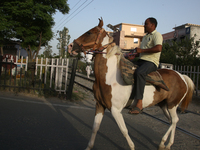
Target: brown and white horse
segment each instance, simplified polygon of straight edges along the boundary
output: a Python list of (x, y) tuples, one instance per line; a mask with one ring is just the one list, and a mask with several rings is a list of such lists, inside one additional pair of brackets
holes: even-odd
[[(121, 73), (118, 64), (120, 57), (123, 57), (119, 47), (113, 42), (113, 38), (109, 36), (107, 32), (102, 28), (103, 24), (103, 20), (99, 18), (99, 24), (82, 35), (78, 38), (72, 43), (68, 46), (68, 50), (70, 54), (76, 54), (81, 51), (87, 54), (90, 50), (95, 51), (94, 62), (94, 67), (95, 81), (93, 86), (94, 96), (96, 100), (96, 110), (92, 134), (86, 150), (90, 150), (93, 147), (96, 135), (103, 117), (106, 108), (110, 111), (119, 127), (122, 133), (126, 139), (129, 145), (131, 150), (134, 150), (135, 148), (134, 144), (128, 134), (128, 131), (123, 118), (121, 111), (126, 105), (129, 99), (132, 89), (132, 85), (126, 85), (121, 76)], [(166, 69), (161, 69), (157, 71), (161, 74), (164, 81), (169, 89), (169, 91), (156, 87), (152, 85), (145, 86), (144, 96), (143, 101), (143, 108), (149, 107), (158, 104), (162, 109), (165, 115), (169, 120), (171, 124), (165, 135), (163, 137), (159, 146), (159, 150), (164, 149), (169, 150), (174, 141), (176, 125), (179, 120), (176, 111), (178, 106), (181, 102), (181, 108), (184, 110), (188, 105), (192, 98), (193, 93), (194, 89), (194, 85), (192, 81), (188, 76), (184, 75), (172, 70)], [(165, 147), (165, 143), (171, 132), (171, 135), (168, 143)], [(134, 101), (132, 105), (134, 106), (136, 102)]]

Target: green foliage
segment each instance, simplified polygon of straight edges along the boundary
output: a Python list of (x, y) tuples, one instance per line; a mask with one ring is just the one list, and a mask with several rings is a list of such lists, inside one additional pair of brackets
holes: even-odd
[(160, 62), (165, 63), (175, 64), (173, 63), (176, 62), (176, 56), (175, 52), (171, 46), (167, 43), (164, 43), (162, 47), (162, 51), (160, 59)]
[(167, 44), (169, 43), (164, 43), (161, 55), (160, 62), (165, 63), (170, 63), (176, 65), (196, 65), (200, 63), (200, 58), (198, 54), (199, 51), (198, 50), (200, 47), (199, 41), (197, 40), (196, 42), (195, 39), (196, 35), (193, 35), (195, 36), (191, 38), (185, 37), (185, 38), (178, 41), (173, 41), (171, 45)]
[(86, 70), (85, 69), (87, 65), (86, 63), (79, 60), (77, 66), (78, 71), (80, 71), (84, 74), (86, 74)]
[(0, 42), (1, 46), (4, 42), (4, 39), (9, 39), (14, 37), (20, 40), (21, 42), (21, 46), (25, 49), (26, 49), (29, 55), (30, 60), (37, 56), (41, 47), (42, 46), (46, 45), (46, 44), (53, 36), (52, 28), (54, 24), (53, 15), (58, 10), (64, 14), (69, 12), (69, 7), (67, 3), (67, 0), (31, 0), (22, 1), (10, 0), (1, 0), (0, 3), (0, 13), (1, 17), (0, 22)]
[(44, 58), (52, 58), (52, 54), (53, 50), (52, 52), (52, 46), (48, 45), (46, 45), (45, 48), (44, 53), (43, 51), (43, 55), (46, 57)]
[(66, 57), (69, 57), (69, 53), (66, 52), (66, 48), (69, 43), (71, 37), (70, 36), (68, 33), (69, 32), (68, 28), (64, 27), (62, 31), (59, 32), (59, 39), (58, 37), (59, 45), (58, 43), (57, 47), (59, 50), (59, 55), (64, 58), (66, 54)]

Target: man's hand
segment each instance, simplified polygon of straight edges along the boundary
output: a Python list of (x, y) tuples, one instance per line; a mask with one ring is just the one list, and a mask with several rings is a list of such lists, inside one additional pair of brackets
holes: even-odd
[(142, 53), (142, 49), (141, 48), (137, 48), (137, 46), (135, 49), (137, 53)]

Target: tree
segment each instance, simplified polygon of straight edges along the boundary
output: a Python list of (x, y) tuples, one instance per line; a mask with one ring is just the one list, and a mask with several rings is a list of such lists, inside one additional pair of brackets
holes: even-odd
[(13, 18), (11, 16), (8, 12), (8, 10), (3, 8), (3, 4), (5, 1), (6, 0), (2, 0), (1, 2), (0, 0), (0, 17), (1, 15), (0, 20), (0, 50), (1, 48), (0, 54), (3, 55), (3, 44), (11, 38), (13, 37), (13, 33), (14, 33), (12, 29), (15, 25), (15, 21), (11, 19)]
[(49, 58), (53, 57), (52, 56), (52, 51), (53, 53), (52, 48), (52, 46), (48, 45), (47, 46), (46, 44), (45, 49), (43, 53), (44, 57)]
[(198, 40), (195, 40), (196, 35), (194, 35), (194, 36), (190, 38), (186, 37), (185, 38), (178, 41), (173, 41), (172, 45), (167, 44), (169, 43), (164, 43), (161, 55), (161, 62), (170, 63), (174, 64), (175, 65), (195, 65), (200, 63), (200, 58), (198, 54), (199, 52), (200, 45)]
[(176, 62), (176, 56), (175, 52), (171, 46), (167, 43), (164, 43), (162, 47), (162, 51), (160, 59), (160, 62), (165, 63), (175, 64), (173, 63)]
[(1, 30), (0, 37), (1, 38), (5, 39), (6, 37), (10, 38), (12, 36), (7, 36), (8, 33), (14, 37), (21, 40), (21, 46), (27, 51), (29, 58), (29, 60), (33, 61), (33, 60), (38, 54), (41, 48), (41, 46), (45, 46), (47, 43), (53, 36), (52, 28), (54, 24), (53, 15), (58, 10), (63, 13), (63, 14), (68, 13), (69, 9), (67, 2), (67, 0), (33, 0), (20, 1), (12, 0), (1, 0), (0, 3), (0, 14), (3, 16), (1, 20), (0, 27)]
[(64, 27), (62, 31), (59, 32), (59, 38), (57, 39), (59, 42), (57, 46), (57, 47), (59, 50), (59, 54), (61, 57), (65, 57), (65, 56), (67, 53), (66, 54), (67, 46), (69, 43), (71, 37), (70, 36), (68, 33), (69, 32), (68, 28)]

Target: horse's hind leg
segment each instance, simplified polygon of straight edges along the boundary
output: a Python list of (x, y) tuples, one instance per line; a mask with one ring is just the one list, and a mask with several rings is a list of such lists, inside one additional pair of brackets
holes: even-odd
[(98, 131), (103, 117), (105, 110), (105, 108), (97, 102), (96, 105), (96, 112), (93, 125), (92, 134), (90, 140), (86, 149), (87, 150), (89, 150), (93, 148), (96, 135)]
[(168, 119), (169, 123), (171, 123), (171, 117), (168, 111), (168, 107), (166, 102), (164, 101), (163, 101), (159, 103), (158, 104), (162, 110), (167, 119)]
[[(171, 124), (168, 130), (164, 136), (163, 137), (161, 142), (159, 146), (159, 150), (170, 150), (171, 145), (174, 143), (174, 139), (175, 133), (176, 125), (179, 120), (179, 119), (176, 112), (177, 107), (173, 107), (172, 109), (168, 109), (169, 113), (171, 117)], [(169, 138), (169, 142), (165, 148), (165, 143), (167, 139), (168, 138), (170, 133), (171, 133), (170, 140)]]
[(122, 117), (121, 111), (120, 111), (117, 109), (112, 107), (111, 110), (111, 112), (117, 123), (122, 133), (126, 139), (128, 143), (131, 150), (135, 150), (135, 148), (134, 144), (131, 139), (129, 135), (128, 136), (128, 131), (124, 121), (123, 116)]

